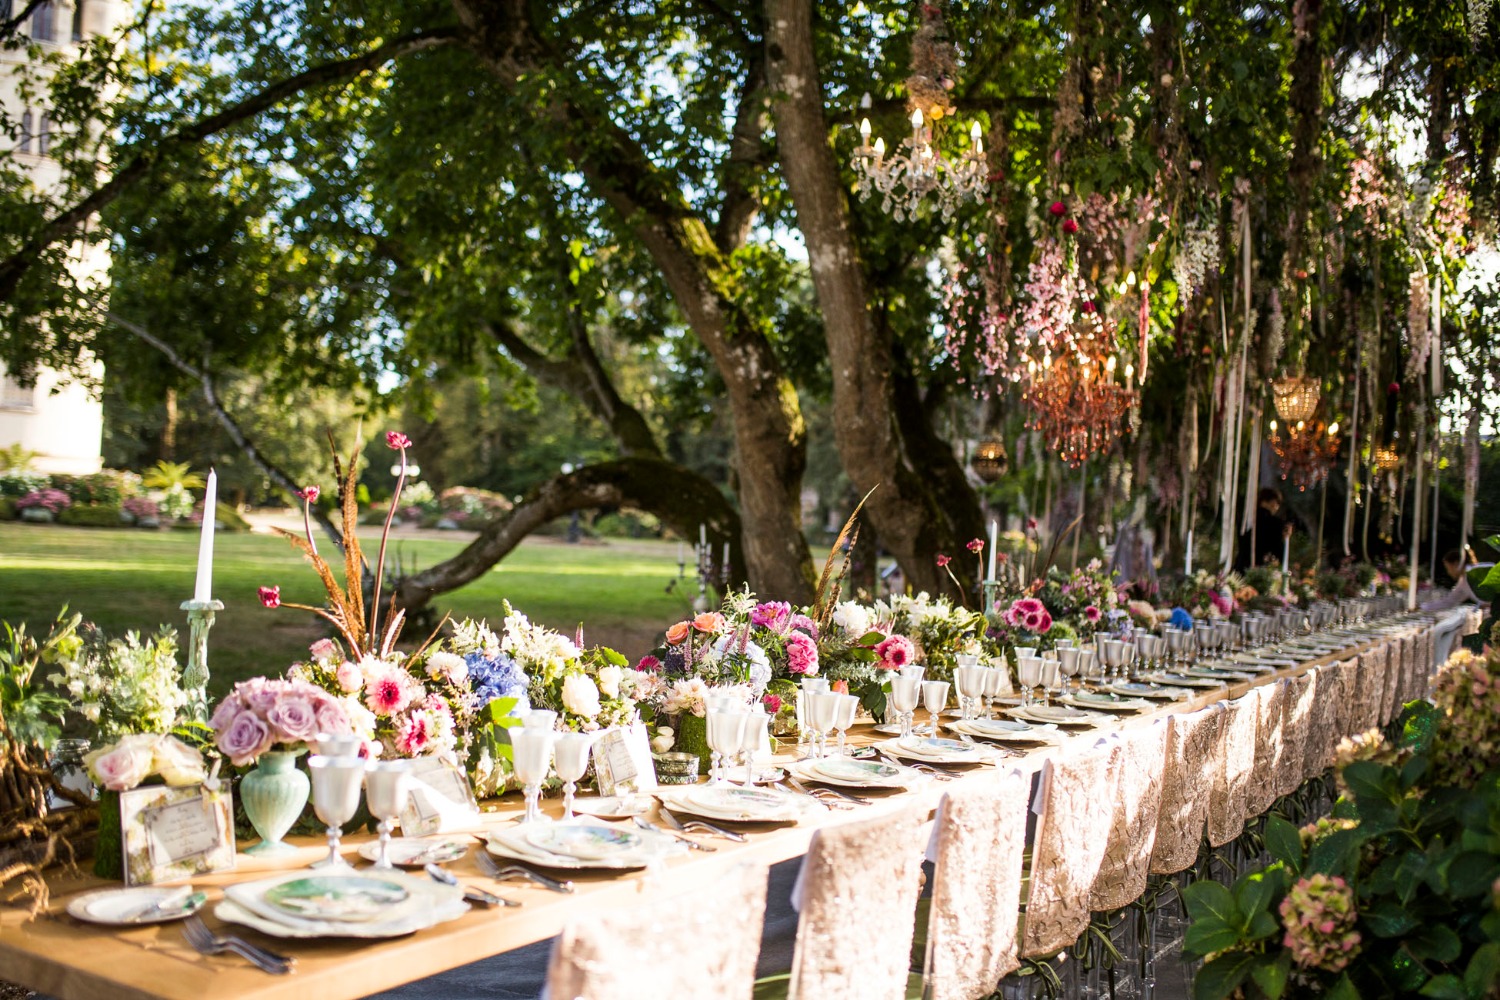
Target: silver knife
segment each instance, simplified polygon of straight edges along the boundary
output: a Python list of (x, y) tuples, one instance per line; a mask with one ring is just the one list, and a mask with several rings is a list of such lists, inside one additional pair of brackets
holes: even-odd
[[(830, 787), (821, 787), (816, 790), (862, 805), (871, 805), (871, 800), (850, 794), (839, 789)], [(789, 774), (787, 780), (791, 787), (802, 794), (811, 796), (815, 798), (814, 790), (810, 789), (794, 776)]]
[(687, 845), (690, 849), (707, 852), (713, 852), (718, 849), (714, 846), (702, 843), (677, 830), (664, 828), (647, 820), (642, 816), (633, 817), (636, 825), (642, 829), (672, 837)]
[(207, 894), (203, 892), (194, 892), (191, 886), (186, 886), (160, 898), (129, 913), (124, 917), (123, 922), (134, 923), (154, 919), (165, 914), (176, 914), (180, 912), (196, 912), (207, 900)]
[[(747, 837), (743, 834), (732, 831), (700, 819), (695, 819), (694, 822), (716, 835), (735, 842), (743, 843), (747, 841)], [(659, 815), (668, 827), (680, 832), (688, 832), (682, 822), (663, 804), (658, 810)]]
[[(489, 907), (499, 906), (519, 907), (523, 904), (519, 901), (505, 898), (476, 887), (466, 885), (461, 887), (466, 901)], [(424, 870), (434, 881), (456, 887), (460, 886), (458, 878), (437, 864), (429, 863), (424, 866)]]

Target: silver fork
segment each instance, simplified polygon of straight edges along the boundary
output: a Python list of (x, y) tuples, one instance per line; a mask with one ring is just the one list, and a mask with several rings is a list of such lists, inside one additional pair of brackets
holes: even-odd
[(288, 974), (294, 969), (295, 959), (269, 952), (233, 935), (217, 936), (212, 933), (197, 915), (187, 917), (183, 924), (183, 936), (190, 946), (203, 955), (218, 955), (229, 951), (244, 958), (266, 973), (276, 975)]
[(954, 780), (952, 775), (924, 763), (914, 762), (908, 762), (903, 765), (891, 757), (882, 755), (882, 759), (887, 763), (893, 766), (905, 766), (932, 777), (936, 780), (942, 782)]
[(505, 880), (515, 878), (523, 878), (554, 892), (563, 893), (571, 893), (575, 890), (572, 881), (559, 881), (540, 874), (520, 865), (501, 865), (486, 851), (480, 850), (475, 855), (478, 865), (483, 873), (489, 877), (498, 880)]
[(668, 829), (647, 820), (641, 816), (634, 816), (634, 823), (641, 829), (670, 836), (685, 844), (692, 850), (707, 852), (713, 852), (718, 849), (712, 845), (704, 844), (680, 832)]

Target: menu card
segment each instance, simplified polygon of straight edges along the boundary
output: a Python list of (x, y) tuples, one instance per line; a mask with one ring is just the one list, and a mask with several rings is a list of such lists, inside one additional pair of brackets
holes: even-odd
[(232, 820), (232, 800), (228, 789), (197, 784), (184, 786), (146, 786), (120, 793), (120, 815), (125, 884), (132, 886), (175, 880), (233, 868), (236, 859)]
[(639, 723), (626, 727), (613, 727), (604, 731), (594, 744), (593, 751), (596, 782), (600, 795), (611, 796), (626, 790), (639, 792), (657, 788), (657, 782), (647, 732), (644, 725)]
[(438, 758), (420, 758), (413, 764), (410, 774), (413, 779), (411, 793), (399, 819), (403, 835), (414, 836), (477, 830), (481, 825), (480, 809), (466, 774), (452, 763)]

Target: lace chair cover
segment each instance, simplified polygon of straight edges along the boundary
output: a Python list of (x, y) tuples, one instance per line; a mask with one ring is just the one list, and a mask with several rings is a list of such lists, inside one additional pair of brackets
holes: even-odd
[(1245, 823), (1247, 786), (1253, 771), (1259, 722), (1260, 703), (1267, 688), (1261, 687), (1252, 690), (1240, 698), (1226, 703), (1222, 722), (1223, 768), (1210, 790), (1210, 804), (1207, 816), (1207, 835), (1211, 845), (1217, 847), (1232, 840), (1242, 832)]
[[(766, 864), (740, 863), (725, 876), (706, 883), (701, 890), (646, 909), (605, 910), (570, 920), (554, 944), (548, 969), (547, 994), (553, 1000), (656, 1000), (661, 997), (709, 997), (751, 1000), (764, 918), (768, 871)], [(684, 954), (684, 934), (691, 940), (691, 955)]]
[(1416, 673), (1424, 696), (1428, 691), (1431, 675), (1438, 665), (1436, 661), (1436, 634), (1432, 628), (1427, 628), (1424, 632), (1417, 647), (1417, 656)]
[(1311, 701), (1304, 743), (1303, 778), (1307, 779), (1319, 775), (1331, 765), (1335, 745), (1334, 738), (1337, 729), (1341, 686), (1336, 668), (1332, 664), (1310, 669), (1307, 675), (1313, 678), (1314, 693), (1310, 694)]
[(1209, 806), (1214, 773), (1204, 763), (1214, 758), (1220, 740), (1223, 706), (1217, 704), (1196, 712), (1175, 714), (1170, 717), (1158, 822), (1150, 863), (1151, 874), (1173, 874), (1190, 866), (1196, 858)]
[(1043, 802), (1034, 836), (1029, 892), (1022, 932), (1021, 957), (1048, 956), (1073, 943), (1087, 927), (1090, 913), (1088, 899), (1108, 843), (1113, 814), (1099, 805), (1113, 801), (1115, 791), (1110, 785), (1112, 758), (1124, 751), (1117, 739), (1047, 762), (1041, 780)]
[(1420, 663), (1419, 641), (1417, 637), (1404, 637), (1399, 640), (1400, 652), (1403, 663), (1403, 671), (1407, 678), (1408, 692), (1406, 700), (1427, 696), (1429, 680)]
[(1404, 687), (1403, 664), (1398, 643), (1387, 641), (1378, 648), (1383, 662), (1377, 723), (1382, 725), (1388, 722), (1398, 714), (1403, 703), (1402, 692)]
[(1284, 753), (1283, 729), (1286, 683), (1279, 680), (1266, 685), (1261, 699), (1254, 769), (1247, 787), (1246, 806), (1246, 818), (1256, 817), (1268, 810), (1275, 800), (1279, 763)]
[(977, 777), (964, 780), (946, 794), (937, 819), (935, 870), (929, 918), (926, 979), (933, 1000), (973, 1000), (991, 995), (1000, 979), (1018, 967), (1017, 936), (1031, 775), (1013, 771), (988, 779)]
[[(908, 808), (887, 815), (821, 829), (814, 834), (804, 865), (804, 888), (788, 1000), (901, 1000), (906, 994), (922, 860), (927, 841), (921, 830), (927, 814)], [(660, 989), (656, 997), (675, 995)], [(690, 992), (682, 996), (712, 996)]]
[(1380, 702), (1386, 658), (1383, 646), (1361, 653), (1357, 674), (1357, 700), (1358, 712), (1354, 721), (1356, 732), (1364, 732), (1379, 725)]
[(1308, 672), (1287, 681), (1283, 704), (1282, 755), (1277, 763), (1276, 796), (1282, 796), (1294, 792), (1302, 783), (1305, 770), (1306, 747), (1316, 690), (1317, 679), (1315, 674)]
[(1122, 752), (1113, 757), (1117, 779), (1109, 782), (1115, 786), (1114, 815), (1108, 842), (1088, 905), (1091, 911), (1107, 911), (1122, 907), (1141, 896), (1146, 890), (1148, 871), (1158, 823), (1168, 727), (1164, 719), (1154, 724), (1121, 732)]

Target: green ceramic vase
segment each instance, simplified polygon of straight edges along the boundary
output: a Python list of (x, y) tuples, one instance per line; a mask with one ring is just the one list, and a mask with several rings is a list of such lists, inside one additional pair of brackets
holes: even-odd
[(299, 818), (310, 797), (310, 781), (307, 775), (295, 767), (295, 760), (304, 750), (269, 751), (261, 755), (256, 764), (239, 782), (239, 796), (246, 815), (262, 841), (244, 850), (248, 854), (273, 854), (295, 850), (282, 839)]

